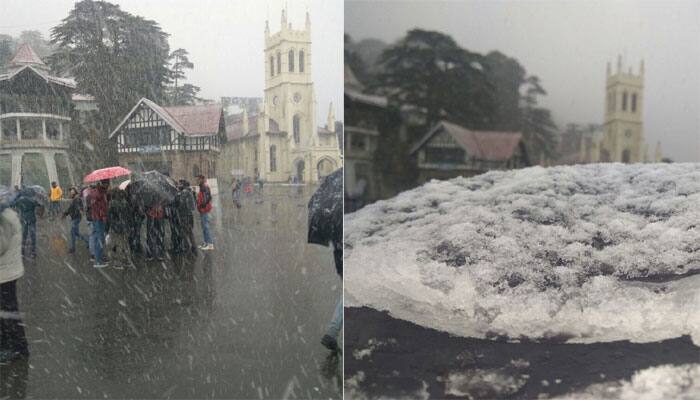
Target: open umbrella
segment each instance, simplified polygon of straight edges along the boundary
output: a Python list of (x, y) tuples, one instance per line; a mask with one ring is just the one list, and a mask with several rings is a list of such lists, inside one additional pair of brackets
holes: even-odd
[(96, 170), (85, 176), (83, 182), (88, 183), (100, 181), (106, 179), (111, 179), (116, 177), (125, 176), (131, 174), (131, 171), (125, 168), (119, 166), (115, 166)]
[(332, 240), (340, 244), (342, 240), (343, 220), (343, 170), (342, 168), (335, 171), (326, 177), (321, 185), (312, 196), (308, 205), (309, 209), (308, 222), (308, 242), (327, 246)]
[(156, 205), (166, 205), (171, 203), (175, 198), (178, 191), (176, 183), (173, 179), (157, 171), (149, 171), (144, 173), (134, 173), (128, 186), (129, 190), (129, 195), (136, 201), (141, 204), (145, 209)]
[(47, 191), (41, 186), (37, 185), (23, 186), (20, 191), (19, 196), (24, 197), (35, 202), (38, 205), (47, 208), (49, 203), (48, 198)]

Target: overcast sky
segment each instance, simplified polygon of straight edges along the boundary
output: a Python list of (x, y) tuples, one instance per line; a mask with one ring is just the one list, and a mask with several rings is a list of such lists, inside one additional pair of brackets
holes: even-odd
[(700, 161), (700, 2), (696, 0), (678, 1), (609, 1), (604, 2), (578, 1), (484, 1), (442, 2), (434, 1), (412, 2), (403, 1), (368, 2), (351, 0), (345, 2), (345, 31), (356, 41), (372, 37), (393, 43), (413, 27), (440, 31), (450, 34), (462, 46), (473, 51), (484, 52), (498, 50), (519, 60), (529, 73), (538, 75), (549, 94), (540, 103), (553, 111), (556, 122), (562, 127), (567, 123), (603, 123), (606, 62), (610, 61), (615, 69), (617, 53), (623, 55), (623, 64), (638, 72), (640, 58), (645, 60), (645, 92), (644, 127), (646, 139), (652, 150), (657, 141), (661, 141), (663, 153), (677, 161)]
[[(262, 97), (264, 88), (264, 63), (263, 58), (265, 20), (269, 18), (271, 33), (279, 31), (281, 11), (287, 3), (289, 19), (295, 29), (304, 27), (306, 11), (310, 12), (312, 33), (312, 59), (317, 105), (317, 120), (320, 125), (325, 125), (330, 101), (335, 104), (336, 119), (342, 120), (343, 51), (343, 0), (113, 0), (112, 3), (119, 4), (123, 10), (158, 22), (163, 30), (171, 35), (169, 39), (171, 50), (181, 47), (190, 52), (190, 59), (195, 65), (195, 70), (188, 72), (189, 82), (201, 87), (200, 96), (218, 101), (221, 96), (246, 97)], [(24, 30), (40, 30), (48, 39), (51, 28), (67, 16), (76, 1), (70, 0), (0, 0), (0, 32), (17, 37)]]

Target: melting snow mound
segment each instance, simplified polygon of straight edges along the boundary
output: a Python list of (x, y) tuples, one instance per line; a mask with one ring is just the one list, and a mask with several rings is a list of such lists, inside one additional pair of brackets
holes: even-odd
[(625, 340), (645, 342), (690, 335), (696, 344), (700, 343), (700, 275), (694, 275), (700, 268), (700, 164), (597, 164), (492, 172), (468, 179), (458, 178), (447, 181), (433, 181), (386, 201), (377, 202), (345, 217), (345, 296), (346, 306), (365, 306), (388, 311), (392, 316), (462, 336), (585, 342)]

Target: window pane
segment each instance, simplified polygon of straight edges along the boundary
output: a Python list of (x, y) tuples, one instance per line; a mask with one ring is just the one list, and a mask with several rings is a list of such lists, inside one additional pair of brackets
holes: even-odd
[(67, 158), (65, 154), (59, 153), (55, 155), (55, 160), (58, 178), (58, 184), (65, 189), (73, 185), (73, 183), (70, 177), (70, 173)]
[(5, 119), (1, 120), (2, 125), (3, 140), (17, 140), (17, 136), (16, 119)]
[(49, 178), (46, 163), (43, 155), (38, 153), (25, 153), (22, 158), (21, 175), (22, 173), (21, 181), (22, 185), (28, 186), (29, 185), (38, 185), (48, 189), (49, 187)]
[(20, 119), (21, 136), (23, 140), (31, 140), (43, 138), (43, 130), (42, 123), (41, 119), (32, 118), (30, 119)]
[(11, 185), (11, 167), (12, 169), (11, 154), (2, 154), (0, 157), (0, 185), (2, 185), (10, 187)]

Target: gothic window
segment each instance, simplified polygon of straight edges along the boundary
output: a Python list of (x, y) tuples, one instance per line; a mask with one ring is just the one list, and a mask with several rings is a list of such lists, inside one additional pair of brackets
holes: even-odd
[(631, 110), (633, 113), (636, 112), (637, 104), (637, 94), (635, 93), (633, 94), (632, 95), (631, 106)]
[(273, 77), (274, 77), (274, 58), (272, 55), (270, 58), (270, 76)]
[(305, 62), (304, 57), (305, 55), (303, 50), (300, 50), (299, 53), (299, 72), (304, 72), (304, 64), (305, 66), (304, 60)]
[(276, 172), (276, 147), (275, 145), (271, 145), (269, 150), (270, 154), (270, 172)]
[(294, 72), (294, 51), (292, 50), (290, 50), (288, 54), (289, 73), (290, 72)]
[(299, 115), (295, 115), (293, 118), (293, 132), (294, 142), (298, 144), (299, 142), (300, 144), (300, 119)]
[(628, 95), (626, 91), (624, 93), (623, 91), (622, 104), (622, 111), (626, 111), (627, 109), (627, 99)]
[(281, 54), (279, 51), (277, 54), (277, 70), (279, 74), (281, 71)]

